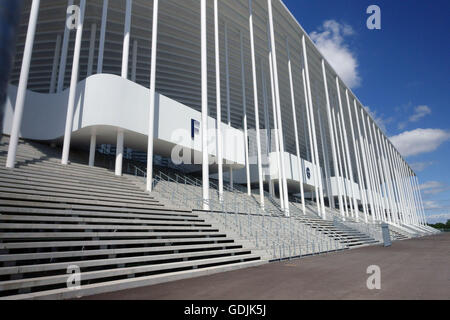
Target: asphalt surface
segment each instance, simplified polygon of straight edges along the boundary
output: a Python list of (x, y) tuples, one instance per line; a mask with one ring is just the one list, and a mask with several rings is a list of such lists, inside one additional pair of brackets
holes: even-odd
[[(88, 300), (104, 299), (121, 300), (213, 300), (223, 299), (230, 300), (264, 300), (335, 299), (450, 299), (450, 233), (440, 235), (394, 242), (392, 246), (386, 248), (380, 245), (348, 250), (340, 252), (277, 263), (271, 263), (261, 266), (151, 286), (85, 297)], [(369, 290), (366, 284), (368, 277), (367, 268), (372, 265), (380, 266), (381, 273), (381, 290)]]

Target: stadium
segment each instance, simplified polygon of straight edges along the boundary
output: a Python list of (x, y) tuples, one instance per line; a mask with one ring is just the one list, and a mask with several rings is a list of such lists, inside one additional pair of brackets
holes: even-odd
[[(161, 0), (85, 1), (25, 0), (5, 110), (1, 143), (0, 196), (0, 299), (66, 299), (155, 284), (255, 266), (271, 262), (432, 235), (439, 232), (427, 225), (417, 176), (361, 102), (344, 83), (282, 1), (222, 0)], [(80, 282), (71, 287), (72, 267), (82, 273)]]

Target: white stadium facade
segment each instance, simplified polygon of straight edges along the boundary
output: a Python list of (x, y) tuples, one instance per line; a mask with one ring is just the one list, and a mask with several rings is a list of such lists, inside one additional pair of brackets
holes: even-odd
[[(25, 1), (3, 122), (1, 187), (3, 194), (1, 212), (12, 217), (6, 222), (1, 220), (0, 265), (0, 296), (31, 298), (47, 297), (68, 298), (211, 273), (276, 260), (383, 242), (383, 228), (388, 226), (392, 240), (428, 235), (437, 232), (427, 225), (417, 176), (372, 117), (323, 56), (281, 0), (30, 0)], [(239, 261), (229, 260), (239, 255), (222, 245), (223, 255), (183, 251), (179, 247), (184, 235), (166, 236), (162, 226), (134, 225), (126, 229), (117, 216), (102, 216), (118, 194), (126, 200), (109, 210), (141, 220), (144, 209), (153, 214), (158, 200), (159, 210), (184, 217), (190, 214), (222, 232), (246, 249)], [(166, 244), (181, 261), (169, 259), (157, 271), (147, 256), (135, 254), (159, 246), (142, 245), (143, 240), (173, 239)], [(87, 280), (76, 291), (65, 288), (67, 273), (52, 262), (70, 255), (78, 260)], [(76, 256), (78, 245), (104, 252), (108, 263)], [(111, 190), (126, 182), (140, 191)], [(185, 240), (185, 244), (194, 248), (217, 245)], [(124, 257), (108, 251), (118, 248), (136, 253)], [(139, 227), (150, 233), (134, 246)], [(124, 230), (121, 238), (107, 234), (110, 230)], [(112, 162), (114, 173), (103, 168)], [(11, 270), (25, 261), (19, 272)], [(76, 228), (66, 226), (71, 221), (78, 223)], [(45, 237), (57, 228), (59, 234)], [(109, 241), (123, 241), (119, 247)], [(115, 222), (121, 227), (108, 227)]]

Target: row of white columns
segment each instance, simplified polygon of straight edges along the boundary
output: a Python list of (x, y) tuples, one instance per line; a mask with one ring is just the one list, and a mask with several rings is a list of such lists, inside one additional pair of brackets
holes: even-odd
[[(359, 219), (360, 212), (356, 194), (354, 172), (358, 181), (360, 198), (365, 221), (372, 219), (398, 224), (424, 225), (426, 221), (417, 177), (364, 110), (353, 98), (353, 113), (348, 90), (345, 90), (345, 101), (341, 100), (340, 80), (336, 77), (337, 107), (331, 106), (325, 63), (322, 59), (322, 67), (328, 125), (333, 165), (338, 193), (339, 208), (342, 216)], [(289, 217), (289, 203), (284, 154), (283, 124), (281, 110), (277, 56), (272, 7), (272, 0), (268, 0), (268, 51), (275, 137), (275, 146), (278, 160), (280, 201), (285, 213)], [(316, 133), (316, 125), (305, 36), (301, 39), (303, 60), (302, 75), (310, 149), (314, 175), (317, 208), (322, 217), (326, 218), (323, 182)], [(7, 168), (14, 168), (19, 132), (25, 99), (40, 0), (33, 0), (25, 46), (7, 162)], [(203, 189), (204, 209), (209, 209), (209, 167), (207, 143), (208, 96), (207, 91), (207, 45), (206, 0), (201, 0), (201, 53), (202, 105)], [(62, 165), (68, 164), (71, 136), (79, 69), (79, 64), (86, 0), (80, 0), (80, 12), (76, 27), (76, 34), (69, 93), (62, 159)], [(150, 86), (148, 154), (147, 173), (147, 190), (152, 192), (153, 142), (153, 130), (155, 99), (159, 0), (154, 0)], [(264, 209), (264, 198), (258, 92), (253, 22), (252, 0), (248, 0), (251, 61), (255, 115), (260, 204)], [(218, 0), (214, 0), (217, 130), (220, 199), (223, 200), (223, 152), (221, 122), (221, 92)], [(66, 27), (64, 34), (57, 37), (50, 87), (50, 92), (60, 92), (63, 88), (70, 30)], [(122, 66), (122, 77), (128, 78), (131, 22), (132, 14), (132, 0), (126, 0)], [(294, 122), (295, 145), (300, 168), (300, 152), (296, 110), (295, 92), (289, 42), (286, 38), (291, 105)], [(100, 33), (97, 73), (102, 73), (108, 6), (108, 0), (104, 0)], [(225, 52), (227, 119), (231, 126), (228, 37), (228, 26), (225, 21)], [(243, 37), (240, 31), (243, 117), (244, 132), (247, 136), (246, 92)], [(120, 127), (117, 131), (116, 174), (122, 175), (124, 132)], [(92, 24), (87, 74), (92, 75), (97, 26)], [(266, 130), (269, 126), (267, 94), (263, 64), (261, 60), (265, 123)], [(133, 41), (131, 80), (136, 81), (137, 50), (138, 42)], [(96, 141), (96, 131), (91, 133), (89, 165), (94, 165)], [(251, 194), (247, 138), (245, 141), (247, 183), (248, 193)], [(304, 213), (305, 205), (302, 171), (300, 169), (300, 189)], [(325, 155), (324, 130), (319, 112), (319, 123), (323, 151)], [(334, 205), (334, 197), (327, 186), (330, 207)], [(353, 160), (350, 151), (349, 136), (353, 142)], [(325, 175), (329, 181), (330, 168), (325, 167)], [(328, 166), (328, 159), (324, 155), (324, 164)], [(230, 183), (232, 187), (232, 169), (230, 169)], [(68, 0), (68, 6), (72, 5), (74, 0)]]

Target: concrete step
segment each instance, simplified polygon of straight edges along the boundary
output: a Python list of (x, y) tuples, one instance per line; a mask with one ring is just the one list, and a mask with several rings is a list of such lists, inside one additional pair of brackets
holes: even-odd
[(68, 197), (53, 195), (27, 193), (23, 192), (21, 193), (0, 191), (0, 199), (15, 200), (25, 200), (46, 202), (61, 203), (74, 204), (96, 206), (108, 207), (112, 208), (116, 207), (120, 208), (141, 209), (160, 209), (164, 208), (164, 205), (156, 202), (149, 204), (144, 204), (129, 202), (116, 202), (103, 200), (87, 199), (83, 199), (72, 197)]
[(25, 184), (39, 185), (52, 186), (58, 186), (61, 188), (75, 189), (88, 190), (92, 190), (96, 192), (112, 194), (119, 195), (148, 197), (153, 198), (150, 194), (141, 190), (137, 188), (132, 188), (126, 189), (122, 188), (110, 187), (108, 184), (104, 185), (93, 185), (90, 183), (88, 184), (84, 181), (75, 181), (71, 180), (69, 181), (61, 179), (59, 180), (54, 180), (46, 178), (27, 177), (21, 176), (17, 174), (5, 174), (0, 171), (0, 181), (8, 183), (15, 182)]
[(62, 178), (62, 177), (69, 178), (73, 177), (77, 179), (88, 179), (93, 180), (99, 182), (118, 185), (129, 185), (129, 182), (119, 176), (115, 176), (112, 172), (109, 176), (100, 175), (90, 172), (87, 166), (85, 170), (73, 170), (69, 165), (67, 166), (58, 165), (52, 166), (48, 166), (40, 164), (32, 164), (20, 165), (13, 169), (8, 169), (4, 167), (6, 163), (0, 159), (0, 167), (2, 171), (19, 172), (34, 172), (35, 175), (45, 175)]
[(132, 185), (125, 179), (121, 179), (121, 181), (115, 181), (105, 180), (99, 179), (95, 177), (85, 176), (72, 174), (64, 175), (56, 173), (51, 170), (46, 171), (44, 170), (36, 170), (32, 168), (26, 168), (26, 167), (11, 169), (7, 169), (1, 166), (0, 167), (0, 173), (7, 175), (11, 174), (16, 175), (20, 177), (34, 177), (38, 179), (45, 179), (49, 181), (55, 180), (56, 181), (73, 181), (79, 183), (89, 183), (89, 185), (96, 186), (96, 185), (105, 186), (107, 182), (108, 187), (114, 188), (118, 188), (122, 190), (138, 190), (136, 186)]
[(33, 197), (37, 196), (42, 197), (50, 197), (56, 200), (57, 199), (62, 202), (77, 203), (89, 203), (89, 201), (101, 204), (102, 203), (108, 203), (111, 205), (117, 204), (118, 206), (127, 205), (134, 207), (139, 206), (143, 207), (148, 206), (162, 206), (164, 205), (153, 199), (143, 200), (135, 200), (119, 199), (114, 197), (94, 196), (90, 196), (86, 194), (79, 194), (64, 192), (58, 192), (58, 189), (35, 187), (30, 186), (28, 187), (17, 185), (14, 187), (0, 187), (0, 194), (4, 195), (9, 194), (11, 199), (13, 194), (17, 194), (21, 195), (25, 198)]
[[(259, 260), (259, 256), (252, 254), (245, 254), (243, 255), (231, 256), (207, 259), (168, 263), (119, 268), (84, 272), (82, 274), (83, 281), (105, 278), (107, 279), (120, 276), (137, 275), (141, 273), (156, 272), (161, 272), (167, 270), (175, 270), (181, 268), (185, 268), (200, 267), (206, 265), (213, 265), (219, 263), (226, 263), (241, 262), (251, 260)], [(59, 284), (65, 285), (71, 276), (70, 274), (65, 274), (61, 275), (49, 276), (6, 281), (0, 281), (0, 291), (4, 291), (11, 290), (44, 286)]]
[[(28, 207), (0, 207), (0, 212), (8, 214), (14, 213), (21, 214), (45, 215), (79, 217), (108, 217), (128, 219), (138, 219), (144, 221), (164, 220), (170, 222), (184, 221), (189, 222), (203, 222), (203, 220), (192, 214), (186, 214), (183, 212), (171, 211), (173, 212), (162, 212), (150, 210), (141, 210), (146, 214), (129, 213), (127, 209), (114, 211), (115, 210), (108, 211), (108, 207), (103, 207), (87, 206), (90, 211), (84, 210), (81, 208), (72, 208), (69, 204), (68, 206), (60, 205), (51, 206), (53, 203), (48, 204), (44, 203), (27, 203)], [(1, 203), (5, 205), (12, 205), (12, 201), (5, 201)], [(52, 209), (54, 208), (63, 208), (61, 209)], [(39, 204), (42, 208), (38, 208)]]
[(169, 232), (186, 230), (187, 231), (197, 231), (201, 232), (206, 231), (219, 231), (215, 228), (210, 226), (177, 226), (167, 225), (163, 226), (147, 225), (131, 225), (115, 224), (111, 225), (103, 224), (80, 224), (66, 223), (62, 224), (42, 223), (0, 223), (0, 230), (21, 230), (21, 234), (25, 230), (52, 230), (56, 231), (69, 230), (112, 230), (116, 231), (123, 230), (145, 230), (150, 232), (155, 231), (164, 231)]
[(233, 243), (233, 239), (229, 237), (199, 237), (197, 238), (192, 237), (188, 238), (168, 238), (154, 239), (108, 240), (65, 240), (29, 242), (12, 242), (0, 243), (0, 249), (5, 250), (33, 249), (34, 248), (40, 249), (47, 248), (57, 248), (80, 247), (87, 248), (101, 246), (115, 246), (119, 245), (123, 246), (152, 245), (168, 246), (173, 244), (190, 243), (188, 244), (197, 243), (207, 244), (226, 243)]
[(14, 183), (8, 178), (8, 182), (0, 178), (0, 190), (6, 191), (11, 190), (16, 190), (21, 189), (37, 191), (46, 191), (65, 195), (69, 194), (75, 197), (83, 197), (86, 199), (108, 199), (110, 198), (126, 202), (133, 201), (137, 203), (158, 202), (153, 197), (145, 195), (139, 196), (133, 196), (133, 193), (123, 193), (119, 194), (114, 192), (99, 191), (95, 189), (87, 187), (84, 188), (75, 186), (71, 187), (52, 184), (46, 184), (38, 182), (25, 182), (18, 180)]
[(95, 256), (101, 257), (106, 256), (131, 255), (144, 254), (166, 253), (171, 252), (177, 253), (183, 251), (192, 251), (190, 252), (200, 251), (234, 249), (242, 249), (241, 245), (234, 243), (228, 243), (218, 244), (215, 243), (211, 244), (189, 245), (168, 246), (137, 247), (106, 249), (90, 249), (82, 250), (62, 251), (42, 252), (15, 254), (6, 254), (0, 255), (0, 262), (16, 261), (53, 260), (58, 259), (79, 258), (83, 258)]
[(82, 285), (80, 289), (73, 289), (63, 288), (26, 294), (22, 294), (5, 297), (2, 299), (14, 300), (50, 299), (68, 299), (91, 295), (115, 291), (153, 285), (161, 283), (196, 277), (234, 270), (244, 268), (255, 267), (267, 263), (267, 261), (256, 260), (246, 262), (223, 265), (218, 266), (206, 267), (200, 269), (179, 271), (147, 276), (118, 280), (86, 285)]
[(38, 239), (77, 239), (96, 238), (94, 239), (106, 238), (110, 239), (117, 238), (145, 238), (168, 237), (182, 237), (186, 238), (190, 237), (194, 238), (217, 237), (224, 237), (227, 235), (216, 232), (183, 232), (88, 232), (90, 231), (82, 232), (47, 232), (43, 231), (41, 232), (0, 232), (0, 238), (4, 240), (8, 240), (21, 239), (25, 240)]
[(132, 225), (149, 225), (173, 227), (175, 226), (180, 227), (209, 227), (212, 225), (201, 222), (173, 221), (161, 220), (139, 219), (127, 219), (89, 218), (62, 216), (52, 216), (36, 215), (32, 216), (20, 215), (9, 215), (5, 214), (0, 207), (1, 216), (0, 214), (0, 221), (5, 222), (52, 222), (56, 223), (60, 222), (69, 223), (87, 224), (92, 223), (99, 224)]
[[(31, 156), (18, 153), (16, 157), (17, 161), (15, 166), (19, 168), (23, 166), (33, 165), (52, 168), (58, 169), (69, 170), (76, 172), (89, 173), (96, 176), (111, 179), (118, 178), (114, 175), (111, 175), (112, 171), (104, 168), (98, 167), (91, 167), (87, 164), (82, 164), (71, 162), (67, 165), (62, 165), (60, 159), (55, 159), (49, 158), (45, 156), (39, 157), (35, 156)], [(0, 161), (6, 162), (6, 155), (2, 156), (0, 152)]]
[(172, 260), (177, 260), (181, 259), (188, 260), (203, 258), (211, 258), (219, 256), (229, 256), (249, 254), (251, 251), (241, 248), (237, 249), (213, 250), (194, 252), (161, 254), (118, 258), (98, 259), (77, 261), (77, 260), (66, 262), (41, 264), (27, 265), (8, 267), (0, 267), (0, 276), (51, 271), (61, 271), (65, 274), (69, 266), (76, 265), (81, 269), (86, 268), (119, 265), (142, 263), (155, 263), (163, 261), (168, 262)]

